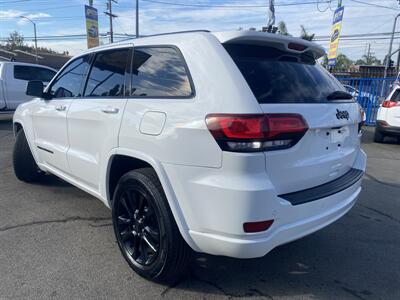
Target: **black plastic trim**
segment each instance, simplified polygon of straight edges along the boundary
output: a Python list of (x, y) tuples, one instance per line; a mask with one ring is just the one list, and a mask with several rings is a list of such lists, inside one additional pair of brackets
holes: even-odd
[(51, 154), (54, 154), (54, 152), (50, 150), (40, 146), (37, 146), (37, 148), (43, 151), (47, 152)]
[(390, 126), (391, 125), (385, 126), (383, 126), (381, 125), (379, 119), (376, 124), (376, 130), (384, 134), (392, 136), (400, 136), (400, 127)]
[(348, 188), (354, 184), (362, 178), (364, 174), (364, 171), (357, 169), (352, 168), (351, 170), (342, 176), (334, 180), (324, 184), (311, 188), (295, 192), (279, 195), (278, 197), (282, 198), (288, 201), (293, 205), (298, 205), (310, 202), (327, 197), (342, 191)]

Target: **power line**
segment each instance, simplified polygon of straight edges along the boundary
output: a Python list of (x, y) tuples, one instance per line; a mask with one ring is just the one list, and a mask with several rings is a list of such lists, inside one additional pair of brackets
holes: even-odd
[(400, 10), (393, 7), (386, 6), (373, 3), (365, 2), (366, 1), (354, 0), (350, 0), (350, 1), (361, 4), (372, 6), (376, 7), (389, 9), (397, 11), (398, 11)]
[[(224, 5), (196, 4), (192, 4), (180, 3), (164, 1), (152, 0), (141, 0), (142, 2), (146, 2), (160, 4), (170, 5), (174, 6), (191, 7), (215, 8), (233, 9), (248, 8), (267, 8), (270, 6), (268, 5)], [(319, 0), (321, 1), (313, 1), (301, 2), (291, 3), (275, 4), (275, 6), (291, 6), (306, 5), (322, 3), (328, 3), (332, 0), (327, 0), (323, 1)]]

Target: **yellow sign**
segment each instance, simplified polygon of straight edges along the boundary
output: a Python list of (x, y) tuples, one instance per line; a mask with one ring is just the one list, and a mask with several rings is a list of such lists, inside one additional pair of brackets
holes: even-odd
[(89, 6), (85, 5), (86, 28), (87, 32), (87, 42), (88, 48), (99, 46), (99, 38), (98, 17), (98, 12), (96, 8)]
[(338, 48), (340, 39), (342, 24), (344, 11), (344, 7), (342, 6), (335, 10), (333, 21), (331, 37), (330, 45), (328, 55), (328, 65), (331, 66), (335, 66), (338, 53)]

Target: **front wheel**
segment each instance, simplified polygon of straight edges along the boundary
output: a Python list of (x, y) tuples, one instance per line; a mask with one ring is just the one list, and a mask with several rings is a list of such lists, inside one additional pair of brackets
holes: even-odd
[(119, 181), (113, 198), (112, 211), (113, 225), (119, 247), (124, 257), (132, 269), (141, 276), (151, 280), (166, 283), (172, 283), (178, 280), (185, 272), (190, 261), (192, 251), (182, 238), (169, 207), (165, 194), (154, 170), (147, 168), (128, 172)]

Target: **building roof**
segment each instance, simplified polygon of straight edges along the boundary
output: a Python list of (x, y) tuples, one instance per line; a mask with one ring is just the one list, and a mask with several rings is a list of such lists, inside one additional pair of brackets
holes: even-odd
[[(31, 63), (36, 64), (36, 55), (30, 52), (19, 50), (10, 50), (0, 46), (0, 61), (14, 61), (18, 62)], [(46, 66), (56, 69), (60, 69), (70, 58), (70, 56), (58, 54), (39, 52), (37, 57), (38, 59), (37, 63)]]

